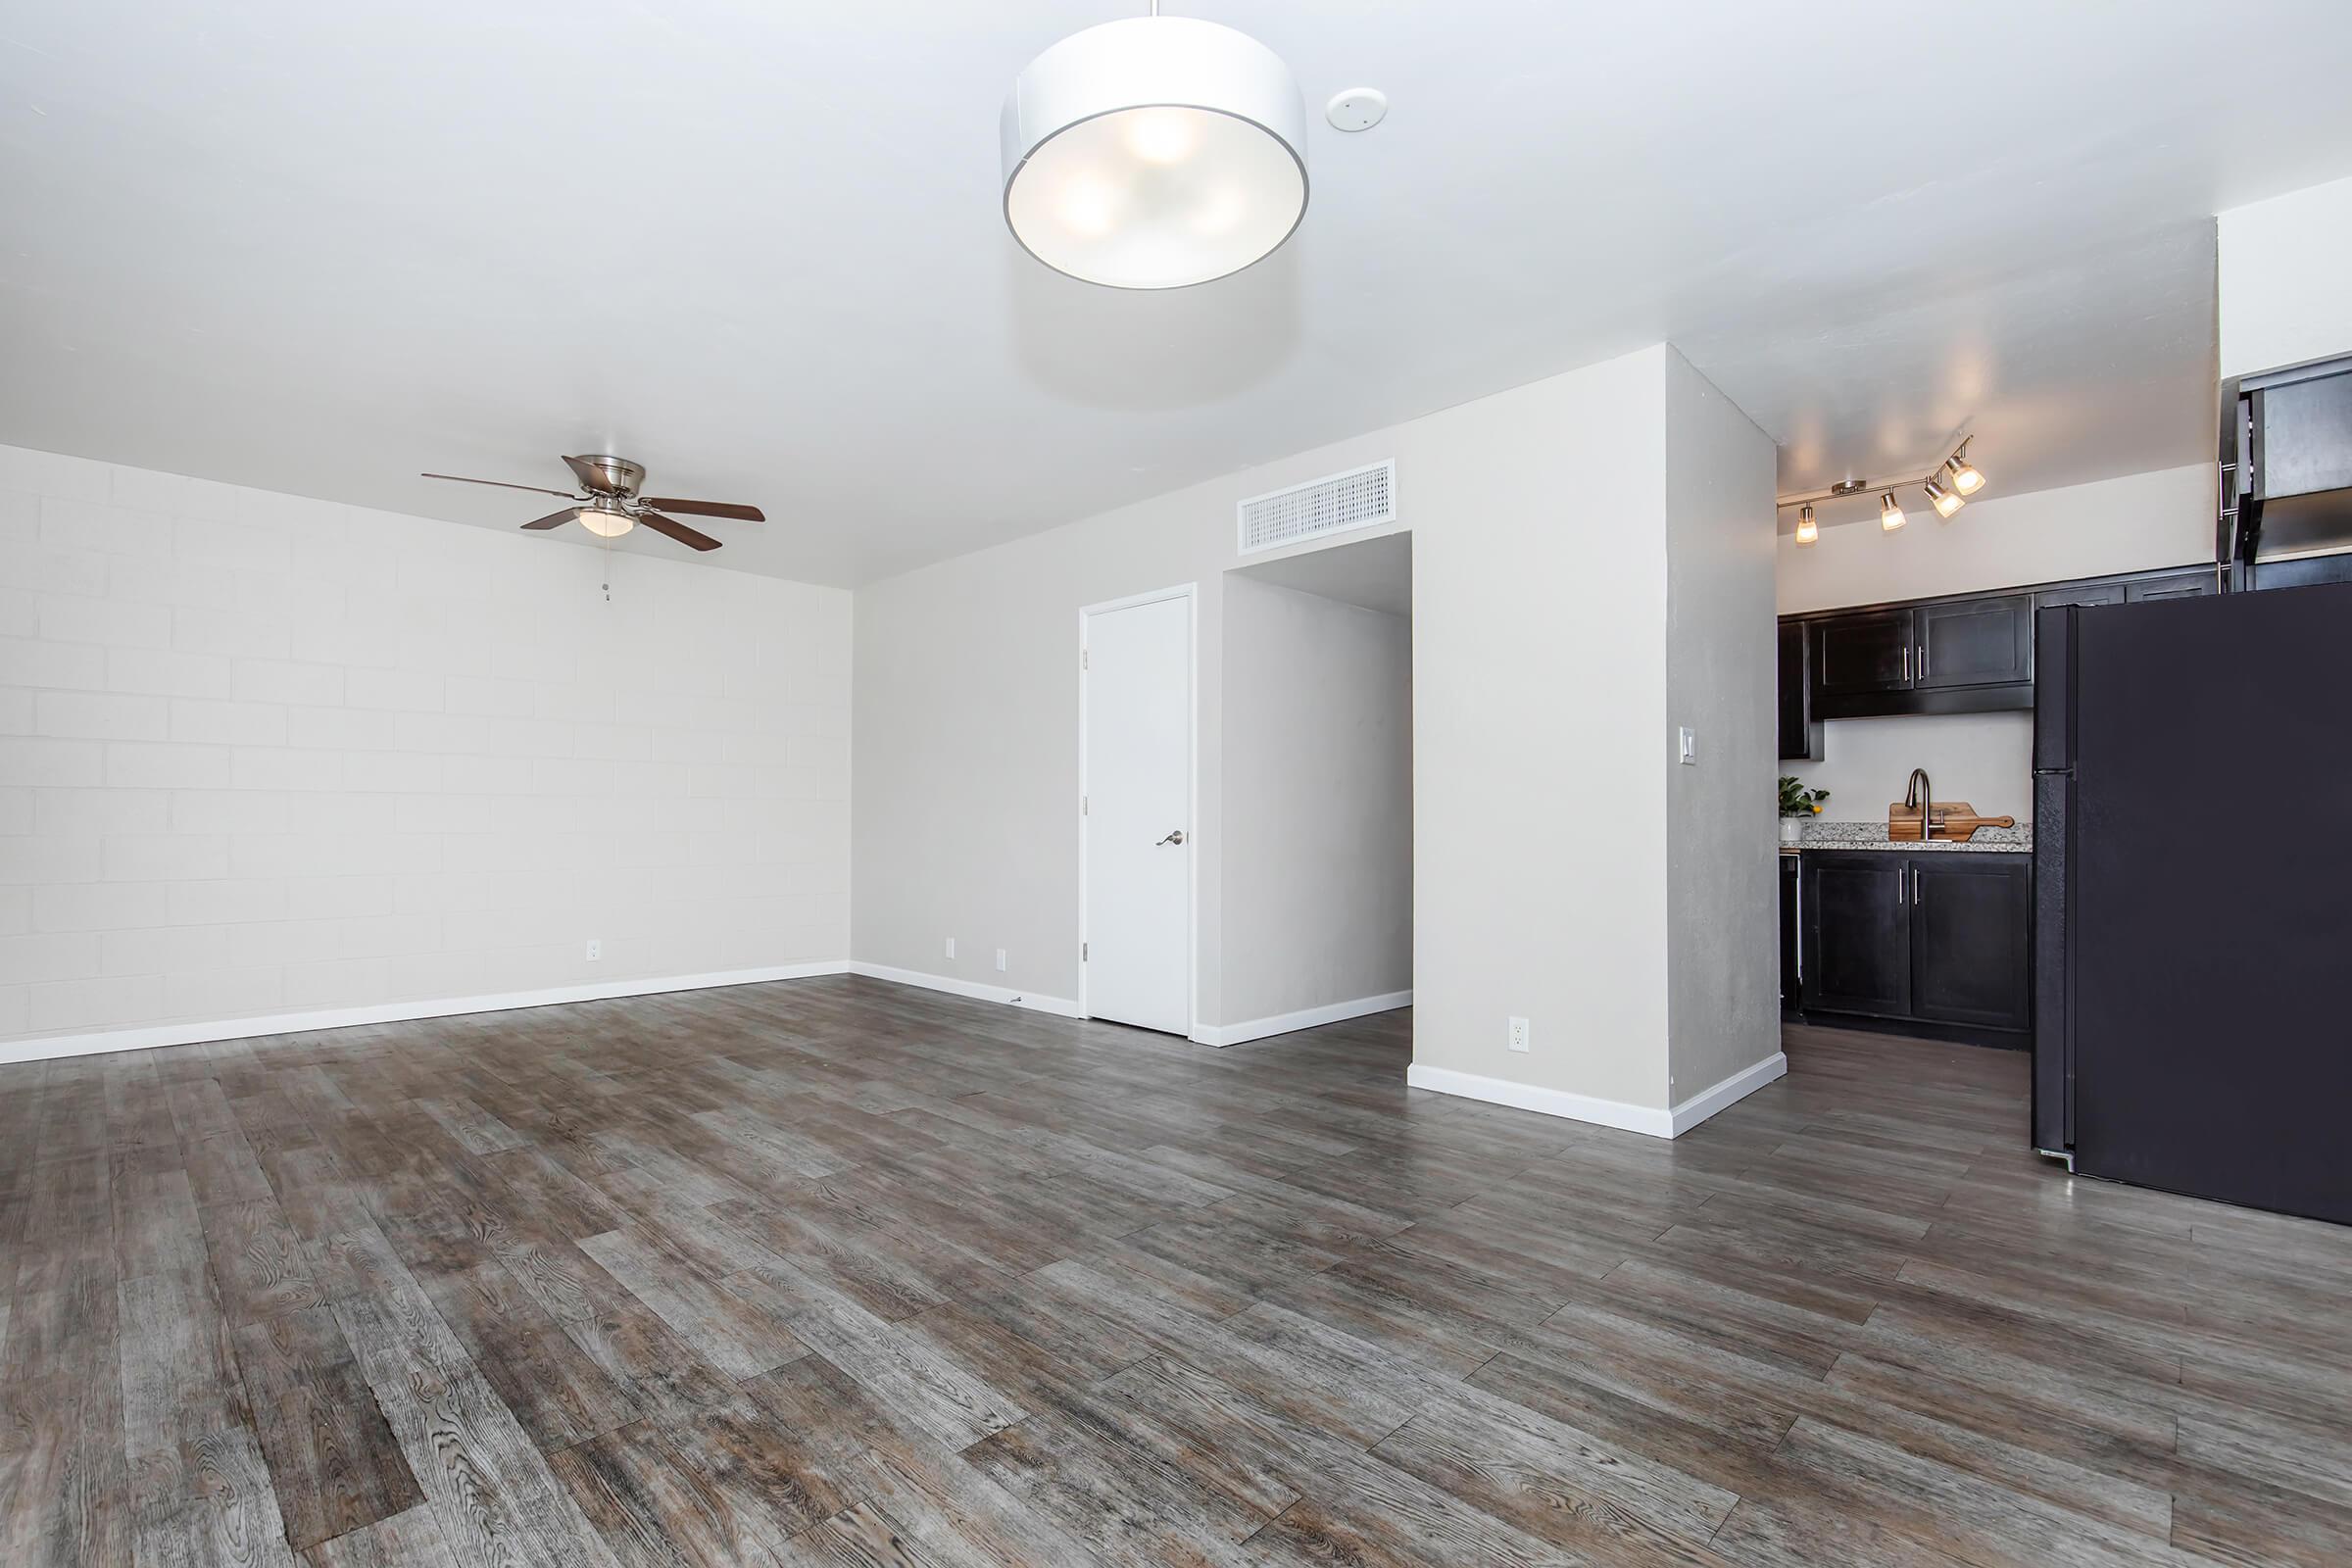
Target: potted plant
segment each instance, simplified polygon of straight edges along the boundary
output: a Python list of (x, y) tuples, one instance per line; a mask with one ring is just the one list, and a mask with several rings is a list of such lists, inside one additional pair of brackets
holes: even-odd
[(1785, 775), (1779, 778), (1779, 811), (1781, 819), (1780, 837), (1782, 843), (1793, 845), (1801, 842), (1803, 818), (1819, 814), (1830, 793), (1825, 789), (1807, 788), (1795, 777)]

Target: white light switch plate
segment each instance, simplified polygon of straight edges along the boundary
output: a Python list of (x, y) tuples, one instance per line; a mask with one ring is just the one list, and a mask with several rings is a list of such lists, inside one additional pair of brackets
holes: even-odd
[(1687, 765), (1695, 765), (1695, 745), (1693, 731), (1688, 727), (1681, 727), (1678, 732), (1679, 738), (1679, 761)]
[(945, 938), (944, 944), (944, 956), (951, 959), (955, 957), (956, 950), (956, 940), (953, 936)]

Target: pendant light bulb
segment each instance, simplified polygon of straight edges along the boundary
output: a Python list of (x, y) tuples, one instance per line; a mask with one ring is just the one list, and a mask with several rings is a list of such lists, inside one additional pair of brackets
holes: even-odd
[(1818, 538), (1818, 526), (1813, 507), (1809, 504), (1801, 507), (1794, 536), (1797, 546), (1810, 546), (1816, 543)]
[(1964, 498), (1974, 495), (1985, 482), (1984, 476), (1968, 457), (1968, 449), (1973, 437), (1964, 440), (1943, 466), (1951, 480), (1951, 488)]
[(1883, 531), (1891, 533), (1900, 529), (1905, 525), (1907, 519), (1892, 491), (1886, 491), (1882, 496), (1881, 523)]
[(1953, 489), (1948, 488), (1936, 477), (1930, 477), (1925, 482), (1924, 488), (1931, 503), (1940, 517), (1948, 519), (1966, 505), (1965, 499)]

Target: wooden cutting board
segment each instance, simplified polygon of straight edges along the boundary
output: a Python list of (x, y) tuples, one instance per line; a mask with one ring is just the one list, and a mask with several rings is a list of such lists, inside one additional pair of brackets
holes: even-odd
[[(1981, 827), (2014, 827), (2015, 820), (2013, 816), (1984, 817), (1978, 814), (1971, 804), (1963, 802), (1934, 802), (1932, 806), (1932, 836), (1936, 839), (1965, 842)], [(1895, 842), (1918, 841), (1922, 838), (1919, 809), (1894, 803), (1888, 807), (1887, 837)]]

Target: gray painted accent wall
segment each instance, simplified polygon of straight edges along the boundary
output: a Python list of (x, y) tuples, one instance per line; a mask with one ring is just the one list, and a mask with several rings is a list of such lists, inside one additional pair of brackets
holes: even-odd
[[(1668, 712), (1654, 755), (1665, 771), (1668, 811), (1668, 1104), (1690, 1098), (1779, 1052), (1775, 837), (1774, 444), (1740, 410), (1671, 350), (1665, 366), (1667, 612), (1665, 634)], [(1685, 725), (1694, 730), (1696, 761), (1681, 764), (1676, 731)]]

